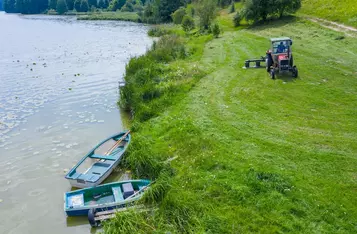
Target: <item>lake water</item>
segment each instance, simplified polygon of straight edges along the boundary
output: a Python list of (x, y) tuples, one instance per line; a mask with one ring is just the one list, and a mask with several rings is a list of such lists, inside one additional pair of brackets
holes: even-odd
[[(67, 218), (63, 210), (63, 194), (72, 188), (64, 178), (65, 172), (69, 169), (93, 147), (103, 139), (123, 129), (120, 113), (116, 105), (118, 97), (118, 82), (122, 79), (126, 64), (130, 57), (143, 54), (153, 41), (147, 36), (147, 26), (126, 22), (94, 21), (96, 22), (78, 21), (72, 17), (34, 16), (11, 15), (0, 12), (0, 189), (0, 233), (88, 233), (95, 232), (88, 224), (86, 218)], [(114, 174), (106, 182), (118, 179), (119, 175)]]

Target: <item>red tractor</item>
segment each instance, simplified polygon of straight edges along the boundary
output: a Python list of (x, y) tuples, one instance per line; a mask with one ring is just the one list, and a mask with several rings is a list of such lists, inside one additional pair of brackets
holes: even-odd
[(291, 72), (294, 78), (298, 77), (298, 70), (293, 61), (293, 57), (291, 48), (293, 43), (291, 39), (287, 37), (280, 38), (270, 38), (271, 44), (271, 48), (266, 52), (266, 56), (259, 59), (246, 60), (245, 64), (245, 68), (249, 68), (250, 62), (256, 62), (256, 67), (260, 67), (261, 62), (266, 62), (266, 69), (269, 73), (272, 79), (275, 79), (276, 73)]

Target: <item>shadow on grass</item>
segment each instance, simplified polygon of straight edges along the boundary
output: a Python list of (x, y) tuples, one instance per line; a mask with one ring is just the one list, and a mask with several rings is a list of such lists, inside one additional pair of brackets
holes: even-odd
[(297, 79), (299, 79), (299, 77), (296, 78), (292, 77), (292, 76), (291, 72), (286, 72), (284, 73), (280, 73), (276, 74), (275, 80), (281, 80), (287, 83), (290, 82), (296, 82)]
[(277, 19), (275, 18), (269, 19), (266, 21), (259, 21), (253, 24), (246, 27), (246, 29), (248, 29), (252, 31), (256, 31), (258, 32), (262, 30), (264, 30), (268, 28), (280, 27), (293, 23), (297, 22), (299, 19), (299, 17), (293, 16), (284, 16), (284, 17)]

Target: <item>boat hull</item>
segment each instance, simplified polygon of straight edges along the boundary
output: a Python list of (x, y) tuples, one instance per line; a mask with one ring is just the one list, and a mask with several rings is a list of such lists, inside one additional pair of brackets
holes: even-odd
[(69, 216), (87, 216), (90, 209), (94, 209), (99, 212), (102, 211), (117, 209), (121, 208), (125, 206), (125, 204), (119, 204), (117, 205), (108, 206), (100, 207), (93, 207), (80, 209), (72, 210), (67, 210), (65, 211), (68, 217)]

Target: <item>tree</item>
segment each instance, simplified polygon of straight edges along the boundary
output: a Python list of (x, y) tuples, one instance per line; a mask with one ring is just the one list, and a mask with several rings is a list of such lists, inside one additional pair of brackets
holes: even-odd
[(173, 13), (172, 12), (171, 17), (172, 19), (174, 24), (181, 24), (183, 19), (186, 14), (186, 9), (182, 7), (181, 7)]
[(188, 32), (195, 28), (195, 24), (193, 19), (192, 18), (192, 17), (185, 15), (183, 18), (182, 23), (182, 27), (185, 32)]
[(235, 3), (236, 2), (232, 1), (230, 9), (230, 13), (234, 13), (235, 11)]
[(247, 20), (259, 21), (260, 20), (266, 21), (268, 15), (272, 14), (276, 11), (275, 6), (275, 4), (274, 4), (276, 0), (246, 0), (246, 2), (244, 10), (244, 15)]
[(15, 6), (16, 12), (21, 13), (23, 13), (23, 8), (24, 10), (23, 6), (24, 2), (23, 4), (23, 0), (16, 0), (15, 2)]
[(81, 1), (80, 10), (82, 12), (88, 12), (89, 8), (88, 1), (87, 0), (83, 0)]
[(109, 0), (104, 0), (104, 8), (108, 8), (109, 6)]
[(130, 0), (127, 0), (125, 4), (121, 7), (121, 11), (133, 12), (134, 10), (134, 4), (136, 3)]
[(56, 9), (57, 13), (61, 15), (68, 11), (68, 9), (67, 4), (65, 0), (58, 0), (57, 3)]
[(301, 0), (275, 0), (275, 8), (280, 18), (285, 14), (283, 13), (287, 13), (289, 14), (294, 13), (299, 9), (301, 8)]
[(154, 2), (158, 7), (159, 16), (161, 21), (164, 22), (169, 22), (171, 19), (171, 14), (177, 10), (181, 6), (183, 6), (182, 2), (178, 0), (158, 0)]
[(82, 11), (81, 10), (81, 0), (75, 0), (74, 5), (74, 9), (78, 12)]
[(126, 0), (112, 0), (109, 5), (108, 9), (111, 11), (114, 11), (119, 10), (123, 7), (126, 2)]
[(215, 17), (216, 3), (216, 1), (212, 0), (199, 0), (196, 7), (196, 12), (199, 17), (200, 27), (205, 30), (209, 29), (209, 27), (212, 21)]
[(74, 8), (74, 0), (66, 0), (68, 10), (73, 10)]
[(105, 4), (104, 0), (99, 0), (98, 4), (98, 8), (102, 8), (101, 9), (105, 8)]
[(16, 5), (15, 0), (4, 0), (3, 7), (4, 7), (4, 11), (7, 13), (15, 13), (16, 11)]
[(97, 7), (97, 0), (88, 0), (88, 3), (90, 7), (92, 6)]
[(49, 9), (56, 9), (57, 4), (57, 0), (49, 0)]

